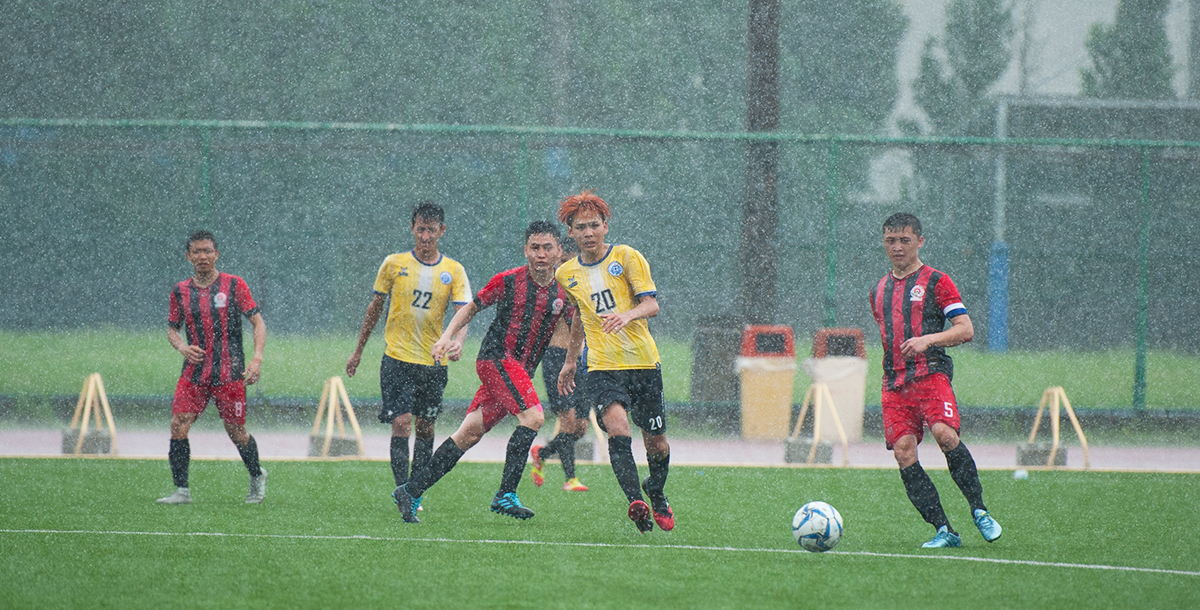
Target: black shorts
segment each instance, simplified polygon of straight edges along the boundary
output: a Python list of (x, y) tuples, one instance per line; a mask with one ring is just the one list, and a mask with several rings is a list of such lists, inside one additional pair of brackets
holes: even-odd
[[(590, 406), (587, 401), (583, 399), (583, 393), (577, 390), (566, 396), (560, 395), (557, 390), (558, 377), (565, 362), (567, 349), (559, 347), (547, 347), (542, 360), (542, 375), (547, 395), (547, 401), (550, 411), (557, 415), (565, 411), (574, 409), (576, 418), (587, 418)], [(576, 375), (576, 382), (577, 388), (581, 386), (584, 373), (582, 369), (577, 368)]]
[(429, 366), (400, 361), (384, 355), (381, 362), (380, 375), (381, 392), (383, 405), (379, 415), (380, 422), (391, 424), (398, 416), (410, 413), (417, 417), (430, 421), (435, 421), (440, 411), (444, 392), (448, 379), (447, 368), (443, 366)]
[(633, 422), (644, 431), (653, 435), (665, 434), (666, 426), (661, 369), (650, 369), (608, 370), (590, 370), (584, 378), (582, 389), (596, 407), (599, 415), (603, 416), (603, 410), (612, 403), (622, 403), (630, 415)]

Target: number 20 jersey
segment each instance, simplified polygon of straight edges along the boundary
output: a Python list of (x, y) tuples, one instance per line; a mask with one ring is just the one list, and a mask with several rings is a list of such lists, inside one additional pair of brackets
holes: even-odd
[(641, 296), (656, 296), (656, 288), (651, 276), (649, 264), (641, 253), (631, 247), (619, 244), (610, 246), (607, 254), (598, 263), (584, 264), (579, 256), (562, 264), (556, 272), (556, 278), (578, 309), (582, 321), (586, 339), (585, 358), (588, 370), (654, 369), (659, 366), (659, 355), (645, 318), (634, 320), (619, 332), (611, 334), (603, 332), (601, 314), (626, 312), (636, 307)]
[(431, 366), (435, 364), (431, 354), (432, 347), (442, 333), (445, 315), (450, 302), (461, 306), (470, 302), (472, 297), (469, 282), (462, 264), (442, 255), (432, 266), (422, 262), (411, 251), (388, 256), (380, 267), (374, 285), (374, 292), (391, 297), (385, 331), (386, 346), (385, 354), (394, 359), (415, 364)]

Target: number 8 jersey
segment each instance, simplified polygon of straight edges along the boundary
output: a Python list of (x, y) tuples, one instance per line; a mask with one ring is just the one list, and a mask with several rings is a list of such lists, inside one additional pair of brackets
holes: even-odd
[(588, 370), (654, 369), (659, 367), (659, 355), (645, 318), (634, 320), (619, 332), (611, 334), (602, 331), (602, 314), (626, 312), (638, 305), (640, 296), (656, 296), (656, 288), (651, 276), (649, 264), (641, 253), (629, 246), (614, 244), (601, 260), (592, 264), (584, 264), (579, 256), (562, 264), (556, 272), (556, 278), (579, 311), (586, 337), (584, 356)]
[(443, 255), (432, 265), (423, 263), (411, 251), (388, 256), (379, 268), (374, 287), (375, 293), (391, 297), (385, 331), (386, 347), (385, 354), (394, 359), (415, 364), (431, 366), (435, 364), (431, 354), (432, 346), (442, 334), (445, 316), (449, 303), (462, 306), (470, 302), (472, 297), (469, 282), (464, 269), (460, 263)]

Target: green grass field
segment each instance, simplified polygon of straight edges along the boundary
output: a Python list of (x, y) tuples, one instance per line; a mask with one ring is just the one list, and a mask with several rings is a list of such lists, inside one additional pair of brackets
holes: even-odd
[[(888, 608), (921, 605), (961, 608), (1200, 608), (1200, 530), (1193, 525), (1200, 481), (1197, 475), (1035, 471), (1028, 481), (1014, 481), (1007, 471), (981, 472), (990, 508), (1006, 529), (999, 542), (986, 544), (966, 516), (967, 506), (945, 471), (931, 472), (953, 521), (963, 535), (964, 547), (937, 551), (917, 548), (933, 533), (910, 506), (894, 470), (779, 469), (674, 467), (668, 489), (678, 518), (675, 531), (640, 535), (625, 516), (625, 503), (607, 466), (581, 465), (580, 474), (593, 491), (576, 495), (522, 481), (520, 496), (538, 515), (525, 523), (492, 514), (486, 508), (499, 477), (500, 464), (463, 463), (427, 495), (421, 525), (404, 524), (388, 497), (390, 472), (381, 462), (267, 462), (271, 482), (263, 505), (244, 505), (246, 474), (240, 462), (192, 462), (193, 505), (161, 506), (153, 499), (170, 491), (166, 461), (109, 459), (0, 459), (0, 607), (211, 607), (234, 608), (290, 607), (719, 608)], [(788, 531), (792, 512), (812, 498), (831, 502), (844, 516), (846, 535), (833, 553), (801, 552)]]
[[(0, 394), (36, 396), (78, 394), (87, 374), (101, 372), (109, 394), (126, 396), (171, 395), (182, 359), (167, 345), (165, 332), (139, 332), (110, 329), (63, 332), (0, 332)], [(1016, 352), (1000, 355), (968, 347), (950, 350), (956, 361), (955, 390), (963, 405), (992, 406), (1036, 406), (1043, 389), (1061, 384), (1076, 407), (1129, 408), (1132, 398), (1134, 355), (1132, 349), (1101, 352)], [(355, 337), (269, 336), (260, 389), (266, 396), (316, 399), (327, 377), (344, 373), (345, 361), (353, 348)], [(1148, 355), (1147, 406), (1151, 408), (1187, 409), (1200, 407), (1200, 357), (1153, 351)], [(666, 399), (670, 402), (688, 402), (690, 389), (691, 355), (689, 343), (660, 339)], [(379, 397), (378, 364), (384, 344), (378, 335), (369, 343), (357, 376), (346, 381), (349, 394), (359, 398)], [(479, 343), (476, 339), (467, 344), (465, 360), (451, 364), (447, 399), (469, 399), (479, 385), (472, 362)], [(878, 348), (869, 349), (868, 404), (877, 403), (876, 382), (881, 354)], [(809, 381), (802, 372), (797, 376), (794, 394), (798, 403)], [(803, 358), (809, 347), (796, 346)]]

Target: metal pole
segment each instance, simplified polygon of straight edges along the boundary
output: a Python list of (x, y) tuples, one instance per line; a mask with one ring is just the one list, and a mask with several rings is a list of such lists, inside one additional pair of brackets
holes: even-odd
[[(988, 298), (989, 306), (987, 328), (988, 347), (989, 351), (1002, 353), (1007, 351), (1008, 335), (1009, 289), (1009, 250), (1006, 242), (1007, 166), (1006, 150), (1002, 147), (998, 147), (996, 152), (995, 169), (995, 193), (993, 207), (993, 240), (989, 255), (989, 283)], [(1009, 108), (1006, 100), (998, 103), (995, 133), (996, 139), (1003, 139), (1007, 137), (1008, 114)]]
[(1136, 342), (1135, 373), (1133, 389), (1133, 409), (1145, 409), (1146, 375), (1148, 288), (1148, 257), (1150, 224), (1149, 195), (1150, 184), (1149, 167), (1149, 149), (1144, 147), (1141, 150), (1141, 220), (1138, 303), (1136, 329)]
[(204, 225), (211, 228), (212, 215), (211, 202), (210, 175), (211, 143), (211, 134), (209, 129), (200, 129), (201, 141), (201, 213)]
[(838, 209), (840, 200), (840, 150), (838, 140), (832, 139), (829, 144), (827, 163), (827, 206), (828, 228), (826, 253), (827, 265), (827, 279), (824, 314), (825, 327), (836, 327), (837, 248)]
[(520, 226), (522, 231), (528, 224), (529, 180), (528, 176), (529, 172), (529, 161), (528, 163), (529, 150), (528, 143), (525, 136), (518, 137), (519, 149), (519, 199), (518, 203), (519, 209)]

